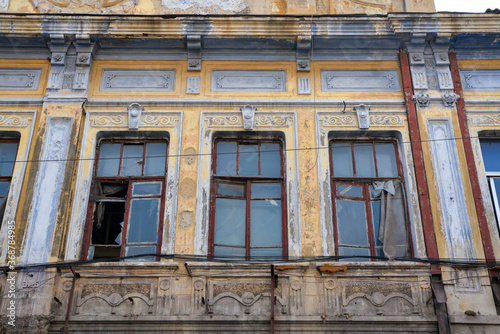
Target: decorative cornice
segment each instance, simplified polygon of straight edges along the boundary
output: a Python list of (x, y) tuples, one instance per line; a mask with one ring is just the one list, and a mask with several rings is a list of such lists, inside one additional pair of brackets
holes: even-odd
[(135, 15), (123, 16), (111, 15), (107, 16), (71, 15), (6, 14), (0, 15), (0, 33), (5, 34), (31, 35), (52, 34), (95, 34), (113, 36), (143, 37), (145, 33), (159, 37), (171, 36), (175, 37), (187, 35), (216, 36), (262, 36), (286, 38), (290, 36), (364, 36), (368, 35), (391, 36), (407, 33), (414, 34), (432, 32), (445, 36), (462, 33), (500, 33), (500, 16), (493, 14), (450, 13), (395, 13), (386, 15), (370, 16), (302, 16), (298, 17), (268, 16), (143, 16)]

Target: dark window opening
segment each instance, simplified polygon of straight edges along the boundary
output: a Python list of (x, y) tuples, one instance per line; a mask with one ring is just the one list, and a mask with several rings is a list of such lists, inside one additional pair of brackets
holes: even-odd
[[(93, 183), (91, 201), (89, 208), (89, 220), (85, 239), (88, 246), (84, 247), (83, 257), (88, 259), (122, 257), (143, 254), (156, 254), (160, 251), (165, 191), (165, 181), (167, 162), (167, 142), (163, 140), (152, 140), (147, 142), (115, 141), (102, 141), (98, 150)], [(128, 260), (155, 260), (154, 256), (139, 257)]]

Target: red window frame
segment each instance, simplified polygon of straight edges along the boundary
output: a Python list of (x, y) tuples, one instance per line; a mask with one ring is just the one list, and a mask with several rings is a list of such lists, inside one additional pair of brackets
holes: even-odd
[[(156, 253), (160, 254), (161, 250), (163, 225), (166, 193), (166, 178), (168, 167), (168, 157), (169, 141), (164, 138), (159, 138), (153, 137), (146, 140), (130, 139), (114, 139), (104, 138), (100, 140), (97, 146), (94, 164), (93, 175), (85, 228), (83, 245), (81, 255), (82, 260), (88, 259), (89, 249), (92, 245), (92, 230), (96, 205), (98, 202), (97, 190), (98, 182), (114, 183), (119, 184), (127, 184), (127, 194), (125, 198), (125, 208), (121, 239), (120, 252), (120, 257), (125, 256), (126, 241), (129, 228), (129, 213), (132, 196), (132, 187), (134, 183), (161, 182), (161, 196), (150, 196), (145, 198), (160, 198), (158, 229), (158, 235), (156, 249)], [(145, 164), (146, 145), (150, 143), (166, 143), (164, 175), (159, 176), (143, 176)], [(118, 176), (97, 176), (97, 171), (102, 144), (121, 144), (118, 172)], [(142, 166), (141, 176), (120, 176), (123, 158), (123, 153), (124, 145), (143, 145)], [(106, 199), (124, 199), (122, 198), (106, 197)], [(160, 257), (156, 257), (157, 262)]]
[[(366, 230), (370, 252), (370, 256), (376, 257), (376, 247), (376, 243), (374, 229), (374, 222), (372, 214), (370, 190), (370, 186), (373, 181), (400, 180), (402, 188), (406, 190), (403, 168), (400, 158), (397, 141), (394, 139), (375, 138), (377, 139), (357, 139), (353, 140), (339, 139), (331, 139), (329, 142), (329, 153), (330, 171), (331, 191), (333, 218), (335, 249), (335, 253), (340, 256), (339, 249), (339, 237), (337, 216), (336, 199), (357, 200), (362, 199), (364, 203), (366, 219)], [(332, 145), (335, 143), (341, 143), (350, 144), (352, 159), (353, 177), (334, 177), (334, 164), (332, 152)], [(377, 163), (377, 156), (375, 146), (378, 143), (386, 144), (393, 143), (398, 176), (396, 177), (379, 177), (379, 173)], [(356, 164), (354, 154), (354, 144), (364, 144), (372, 146), (375, 172), (376, 177), (356, 177)], [(362, 196), (351, 196), (337, 195), (337, 189), (338, 185), (350, 185), (362, 187)], [(409, 218), (407, 196), (404, 195), (405, 212), (407, 224), (408, 254), (413, 257), (411, 229), (409, 225)], [(372, 258), (371, 261), (375, 261), (378, 259)]]
[[(287, 206), (286, 185), (286, 176), (284, 150), (284, 144), (281, 139), (255, 138), (250, 137), (248, 138), (224, 138), (217, 138), (213, 141), (212, 150), (212, 163), (210, 197), (209, 220), (209, 245), (208, 249), (209, 257), (213, 259), (215, 246), (214, 242), (215, 236), (215, 203), (216, 198), (225, 198), (217, 193), (219, 183), (228, 183), (232, 182), (245, 185), (246, 212), (245, 223), (245, 260), (252, 260), (250, 253), (251, 245), (250, 241), (251, 217), (250, 218), (251, 183), (268, 182), (281, 183), (281, 220), (282, 256), (279, 260), (288, 258)], [(280, 145), (280, 157), (281, 169), (280, 167), (281, 177), (255, 176), (238, 176), (217, 175), (217, 144), (221, 142), (237, 142), (236, 172), (239, 170), (240, 145), (259, 145), (259, 176), (261, 172), (261, 144), (270, 143)]]

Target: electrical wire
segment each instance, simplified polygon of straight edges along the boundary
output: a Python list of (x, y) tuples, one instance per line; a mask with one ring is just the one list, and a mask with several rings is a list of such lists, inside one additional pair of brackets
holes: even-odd
[[(70, 158), (66, 159), (44, 159), (22, 160), (6, 160), (0, 161), (0, 164), (5, 163), (33, 163), (56, 162), (79, 161), (95, 161), (97, 158)], [(457, 140), (480, 139), (484, 137), (471, 136), (466, 138), (461, 137), (457, 137), (438, 139), (430, 139), (414, 141), (398, 141), (397, 144), (403, 144), (424, 143), (428, 142), (451, 141)], [(147, 156), (146, 158), (166, 158), (189, 157), (210, 156), (215, 154), (213, 153), (193, 153), (191, 154), (180, 154)], [(299, 151), (330, 149), (330, 146), (324, 146), (322, 147), (289, 148), (277, 150), (261, 150), (260, 153), (264, 152)], [(128, 157), (113, 157), (99, 158), (99, 160), (107, 160), (130, 159), (141, 159), (145, 157), (141, 156), (130, 156)], [(225, 154), (234, 155), (238, 152), (227, 152), (225, 153), (219, 153), (216, 155), (221, 155)], [(364, 144), (361, 139), (359, 146), (363, 146)], [(366, 143), (367, 147), (373, 143)], [(249, 151), (244, 154), (253, 153), (254, 152)], [(346, 139), (342, 137), (338, 139), (340, 140)], [(377, 140), (377, 137), (373, 138)]]

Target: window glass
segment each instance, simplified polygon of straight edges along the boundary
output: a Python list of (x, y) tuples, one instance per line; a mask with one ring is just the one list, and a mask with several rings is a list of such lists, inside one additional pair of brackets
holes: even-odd
[(120, 160), (121, 148), (121, 144), (102, 144), (100, 148), (99, 154), (99, 158), (97, 170), (97, 176), (117, 176), (119, 168)]
[(485, 169), (487, 171), (500, 171), (500, 140), (489, 140), (481, 139), (480, 143)]
[(252, 183), (251, 192), (251, 198), (253, 199), (280, 198), (281, 198), (281, 183)]
[(287, 251), (286, 242), (283, 238), (283, 229), (286, 229), (286, 221), (283, 215), (283, 194), (284, 180), (280, 173), (283, 169), (282, 160), (281, 143), (277, 141), (241, 140), (228, 141), (219, 141), (215, 144), (217, 160), (212, 173), (212, 180), (215, 184), (212, 188), (211, 200), (214, 206), (210, 219), (210, 255), (223, 258), (257, 259), (282, 258)]
[[(398, 257), (408, 257), (410, 248), (403, 179), (399, 172), (396, 145), (393, 141), (377, 140), (370, 142), (364, 141), (338, 142), (332, 139), (330, 152), (331, 162), (331, 181), (333, 202), (334, 228), (336, 239), (336, 248), (338, 256), (354, 256), (359, 255), (377, 257), (386, 257), (392, 259)], [(361, 260), (361, 257), (347, 260)], [(354, 167), (355, 173), (350, 172)], [(354, 155), (354, 164), (351, 160)]]
[(372, 144), (368, 143), (355, 143), (354, 146), (354, 157), (356, 169), (356, 177), (376, 177), (375, 170), (374, 160), (373, 153), (373, 148)]
[(333, 177), (353, 177), (353, 168), (352, 155), (351, 144), (343, 143), (333, 143), (331, 146), (331, 151), (333, 163)]
[[(103, 143), (99, 146), (98, 161), (92, 188), (91, 205), (94, 213), (91, 220), (91, 235), (86, 241), (88, 248), (87, 255), (88, 259), (119, 257), (146, 253), (157, 254), (159, 236), (162, 230), (162, 221), (163, 213), (161, 209), (161, 204), (164, 199), (164, 190), (166, 157), (168, 148), (167, 141), (159, 141), (141, 143), (125, 141), (121, 143)], [(144, 256), (130, 261), (154, 260), (155, 256)]]
[(236, 199), (216, 198), (215, 219), (215, 238), (214, 243), (216, 244), (236, 246), (245, 246), (245, 224), (246, 202), (245, 200)]
[(16, 159), (17, 149), (18, 143), (0, 143), (0, 176), (12, 176), (14, 165)]
[(144, 161), (143, 160), (143, 152), (144, 148), (143, 145), (124, 145), (123, 149), (123, 153), (121, 166), (120, 173), (121, 176), (140, 176), (142, 173), (142, 169)]
[(397, 177), (398, 173), (394, 148), (394, 144), (390, 143), (376, 143), (375, 146), (377, 162), (378, 177)]
[(280, 149), (279, 144), (263, 143), (261, 145), (261, 176), (277, 177), (281, 176), (281, 162)]
[(166, 143), (147, 143), (146, 146), (146, 154), (144, 170), (144, 176), (161, 176), (165, 174), (166, 157), (166, 153), (167, 147)]
[(250, 243), (251, 247), (256, 246), (281, 246), (282, 243), (281, 238), (282, 223), (281, 222), (281, 200), (252, 200), (250, 213), (251, 217), (251, 232)]
[(239, 145), (239, 167), (238, 176), (259, 176), (259, 156), (258, 145)]
[(240, 197), (244, 197), (245, 195), (245, 185), (243, 184), (220, 183), (218, 186), (218, 194), (223, 195)]
[(161, 182), (155, 182), (153, 183), (133, 183), (133, 187), (132, 194), (134, 196), (158, 195), (162, 194), (161, 193)]
[(236, 164), (237, 152), (237, 144), (234, 142), (222, 142), (217, 143), (217, 158), (216, 165), (217, 163), (216, 174), (219, 175), (223, 175), (236, 176), (236, 170), (237, 162)]

